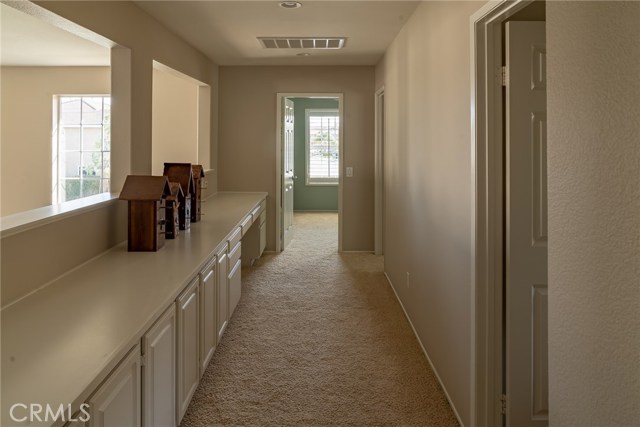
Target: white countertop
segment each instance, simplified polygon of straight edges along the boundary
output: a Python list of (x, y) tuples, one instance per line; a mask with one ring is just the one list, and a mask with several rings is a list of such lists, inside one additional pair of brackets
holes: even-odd
[[(145, 253), (127, 252), (126, 242), (117, 246), (75, 269), (48, 286), (1, 311), (1, 366), (2, 426), (12, 426), (9, 417), (9, 409), (13, 403), (63, 405), (72, 404), (75, 410), (104, 379), (117, 363), (139, 340), (152, 324), (170, 305), (239, 224), (266, 197), (266, 193), (218, 193), (202, 203), (202, 221), (192, 224), (189, 232), (180, 232), (178, 239), (166, 241), (165, 246), (157, 252)], [(38, 268), (36, 259), (32, 268)]]

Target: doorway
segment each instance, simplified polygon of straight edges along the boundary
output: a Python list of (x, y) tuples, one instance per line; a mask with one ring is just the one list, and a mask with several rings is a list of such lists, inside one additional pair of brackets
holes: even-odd
[(473, 231), (474, 253), (472, 257), (472, 347), (475, 353), (472, 365), (472, 426), (548, 426), (547, 319), (546, 220), (546, 113), (544, 23), (515, 21), (544, 21), (544, 2), (522, 0), (487, 4), (471, 17), (472, 51), (472, 139)]
[(276, 188), (276, 253), (285, 250), (295, 234), (295, 225), (294, 212), (338, 212), (338, 250), (342, 251), (342, 193), (344, 138), (343, 125), (343, 95), (330, 93), (277, 93)]

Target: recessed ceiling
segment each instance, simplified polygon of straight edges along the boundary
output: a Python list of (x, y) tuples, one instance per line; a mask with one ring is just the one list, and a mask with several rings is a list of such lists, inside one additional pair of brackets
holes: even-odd
[(110, 50), (38, 19), (4, 4), (0, 4), (0, 65), (5, 66), (110, 66)]
[[(280, 7), (280, 1), (154, 1), (138, 0), (136, 4), (189, 43), (220, 65), (375, 65), (420, 2), (416, 1), (341, 1), (321, 0), (301, 1), (302, 6), (293, 10)], [(345, 37), (348, 41), (344, 49), (324, 50), (314, 50), (313, 55), (305, 57), (297, 56), (306, 49), (291, 48), (284, 50), (263, 48), (258, 37), (297, 38), (315, 38), (319, 37)]]

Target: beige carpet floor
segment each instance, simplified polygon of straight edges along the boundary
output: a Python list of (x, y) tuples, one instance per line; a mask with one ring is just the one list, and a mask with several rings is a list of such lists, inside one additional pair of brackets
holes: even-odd
[(457, 421), (383, 273), (382, 258), (369, 254), (337, 254), (337, 214), (295, 214), (295, 238), (284, 253), (264, 255), (256, 265), (242, 271), (242, 298), (210, 365), (203, 377), (181, 426), (456, 426)]

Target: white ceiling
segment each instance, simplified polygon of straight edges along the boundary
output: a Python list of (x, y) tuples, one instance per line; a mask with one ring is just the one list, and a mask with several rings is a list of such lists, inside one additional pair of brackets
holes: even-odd
[[(373, 65), (378, 62), (385, 50), (417, 6), (420, 1), (397, 1), (363, 0), (353, 1), (331, 0), (314, 0), (302, 1), (303, 6), (297, 9), (287, 10), (278, 6), (279, 2), (270, 0), (254, 1), (241, 0), (225, 1), (216, 0), (202, 1), (154, 1), (138, 0), (137, 5), (220, 65)], [(4, 4), (0, 4), (0, 64), (18, 66), (108, 66), (110, 61), (108, 49), (49, 24)], [(346, 47), (340, 50), (266, 49), (261, 46), (256, 37), (347, 37)], [(302, 51), (312, 53), (307, 57), (295, 56)]]
[[(326, 0), (300, 0), (303, 7), (288, 10), (279, 7), (279, 1), (249, 1), (245, 0), (225, 1), (157, 1), (137, 0), (137, 5), (220, 65), (376, 65), (386, 49), (418, 5), (420, 1), (391, 1), (369, 0), (350, 1)], [(268, 37), (272, 36), (307, 37), (347, 37), (346, 47), (340, 50), (264, 49), (255, 37)], [(309, 52), (312, 56), (300, 57), (295, 54), (304, 51)]]
[(7, 66), (110, 66), (110, 50), (38, 19), (4, 4), (0, 4), (0, 65)]

